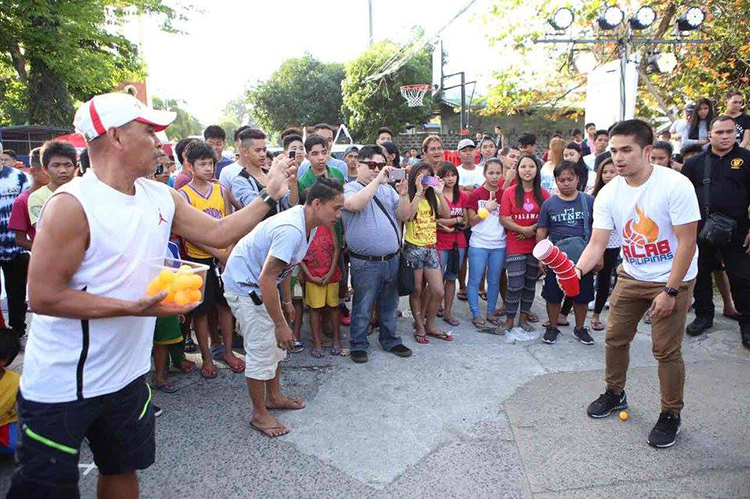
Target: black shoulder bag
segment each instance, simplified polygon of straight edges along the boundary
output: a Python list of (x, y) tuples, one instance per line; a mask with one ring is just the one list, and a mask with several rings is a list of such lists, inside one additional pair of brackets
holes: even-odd
[(710, 213), (710, 206), (711, 166), (710, 153), (707, 153), (704, 162), (704, 171), (703, 186), (705, 210), (705, 221), (701, 230), (697, 237), (699, 241), (718, 248), (729, 246), (732, 236), (738, 225), (736, 220), (720, 213)]
[[(397, 281), (397, 285), (399, 296), (406, 296), (411, 294), (415, 288), (415, 284), (414, 269), (410, 261), (404, 256), (403, 251), (400, 251), (399, 260), (399, 265)], [(401, 234), (396, 225), (378, 198), (377, 199), (377, 191), (375, 196), (373, 196), (373, 200), (380, 209), (383, 212), (395, 231), (400, 248), (402, 247)]]
[(562, 251), (566, 253), (568, 257), (575, 263), (577, 263), (583, 252), (590, 238), (591, 232), (589, 216), (589, 208), (584, 192), (578, 192), (578, 197), (581, 201), (584, 220), (584, 238), (577, 236), (564, 238), (556, 243), (556, 246)]
[[(261, 192), (262, 188), (259, 182), (253, 177), (243, 168), (240, 172), (239, 175), (247, 180), (250, 184), (254, 186), (257, 192)], [(277, 214), (281, 211), (279, 202), (275, 207), (269, 210), (269, 212), (264, 216), (264, 220), (269, 218)]]

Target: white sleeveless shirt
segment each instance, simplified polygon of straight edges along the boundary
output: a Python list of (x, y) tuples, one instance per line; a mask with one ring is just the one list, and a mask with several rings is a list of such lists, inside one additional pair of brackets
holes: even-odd
[[(23, 397), (28, 400), (47, 403), (69, 402), (116, 392), (149, 371), (155, 321), (154, 317), (120, 317), (103, 319), (81, 320), (35, 314), (30, 328), (20, 386)], [(163, 184), (142, 178), (135, 181), (135, 195), (125, 195), (99, 180), (92, 170), (55, 190), (53, 197), (65, 192), (76, 198), (82, 206), (88, 221), (90, 241), (82, 262), (68, 286), (94, 295), (132, 301), (144, 298), (150, 275), (147, 262), (166, 254), (175, 208), (169, 188)], [(60, 248), (59, 258), (65, 258), (65, 248)], [(42, 217), (39, 223), (42, 231), (45, 223)]]

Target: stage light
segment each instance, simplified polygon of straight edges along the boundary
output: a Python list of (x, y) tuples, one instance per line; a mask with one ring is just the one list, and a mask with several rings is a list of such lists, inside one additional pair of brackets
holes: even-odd
[(649, 56), (648, 67), (652, 72), (662, 74), (673, 72), (678, 64), (678, 62), (673, 52), (665, 52), (663, 53), (656, 53)]
[(678, 18), (677, 23), (679, 31), (691, 31), (699, 29), (705, 20), (706, 15), (699, 7), (690, 7), (683, 15)]
[(624, 18), (624, 13), (619, 7), (615, 6), (609, 6), (604, 12), (598, 19), (598, 24), (602, 30), (612, 30), (621, 24)]
[(655, 11), (650, 7), (644, 6), (639, 8), (633, 17), (629, 18), (629, 23), (633, 29), (638, 30), (642, 30), (647, 28), (651, 26), (655, 21), (657, 16)]
[(566, 8), (559, 8), (554, 14), (547, 22), (556, 30), (561, 31), (566, 29), (571, 26), (575, 18), (573, 13), (570, 9)]
[(573, 56), (572, 60), (573, 64), (578, 72), (582, 74), (587, 74), (594, 70), (598, 64), (595, 55), (591, 52), (585, 51), (587, 52), (580, 52)]

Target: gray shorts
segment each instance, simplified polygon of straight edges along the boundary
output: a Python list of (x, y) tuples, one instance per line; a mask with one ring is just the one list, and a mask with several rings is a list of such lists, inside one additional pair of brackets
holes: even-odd
[(440, 267), (438, 252), (436, 248), (432, 247), (424, 247), (405, 242), (403, 248), (404, 255), (409, 262), (410, 262), (415, 270), (428, 269), (439, 269)]

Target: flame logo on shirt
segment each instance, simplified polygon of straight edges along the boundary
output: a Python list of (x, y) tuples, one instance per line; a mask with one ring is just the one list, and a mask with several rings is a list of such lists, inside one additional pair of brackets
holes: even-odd
[(638, 216), (638, 220), (630, 219), (625, 225), (623, 231), (623, 240), (627, 243), (642, 247), (649, 243), (653, 243), (658, 239), (659, 233), (659, 227), (653, 220), (648, 217), (643, 209), (636, 205), (635, 209)]

